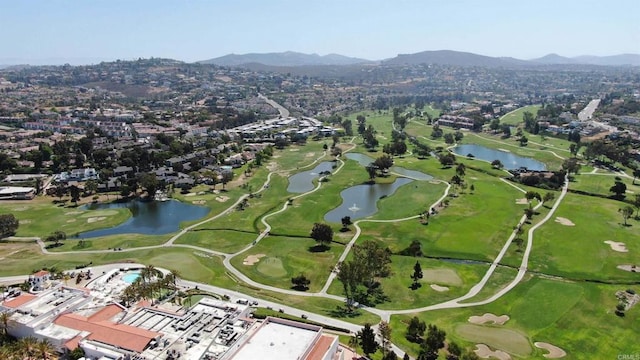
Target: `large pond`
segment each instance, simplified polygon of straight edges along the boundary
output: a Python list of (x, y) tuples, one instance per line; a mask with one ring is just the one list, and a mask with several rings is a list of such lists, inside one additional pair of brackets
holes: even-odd
[(289, 185), (286, 191), (293, 193), (303, 193), (312, 190), (314, 187), (313, 180), (319, 177), (321, 173), (327, 171), (331, 171), (334, 164), (333, 162), (323, 162), (318, 164), (314, 169), (295, 174), (289, 178)]
[(506, 169), (512, 170), (524, 167), (530, 170), (539, 171), (547, 170), (545, 164), (534, 159), (520, 156), (504, 150), (497, 150), (474, 144), (457, 145), (453, 150), (456, 154), (464, 156), (471, 154), (476, 158), (491, 162), (499, 159)]
[(338, 207), (330, 211), (325, 215), (324, 219), (329, 222), (335, 222), (340, 223), (343, 216), (350, 216), (352, 220), (369, 216), (375, 214), (378, 210), (377, 205), (377, 201), (384, 197), (392, 195), (399, 187), (413, 181), (412, 179), (406, 178), (397, 178), (392, 184), (366, 184), (354, 186), (342, 191), (340, 194), (342, 198), (342, 204)]
[(104, 210), (120, 208), (128, 208), (133, 215), (125, 222), (115, 227), (85, 232), (78, 235), (78, 238), (91, 238), (111, 235), (133, 233), (153, 235), (160, 235), (174, 232), (179, 230), (179, 224), (184, 221), (191, 221), (199, 219), (207, 215), (210, 210), (206, 207), (191, 205), (174, 200), (162, 202), (155, 201), (149, 202), (145, 202), (134, 200), (129, 202), (100, 204), (90, 204), (82, 207), (83, 210)]
[[(418, 171), (406, 169), (398, 166), (393, 166), (389, 171), (417, 180), (430, 180), (434, 178), (427, 174)], [(371, 157), (361, 153), (347, 153), (346, 155), (348, 159), (355, 160), (361, 165), (366, 167), (375, 160)]]

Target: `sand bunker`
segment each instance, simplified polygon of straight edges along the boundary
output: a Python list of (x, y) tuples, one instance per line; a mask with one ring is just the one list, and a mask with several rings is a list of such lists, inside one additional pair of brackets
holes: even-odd
[(543, 342), (535, 342), (534, 345), (539, 348), (542, 349), (549, 351), (549, 353), (542, 355), (546, 358), (561, 358), (565, 356), (566, 356), (566, 352), (560, 348), (551, 344)]
[(206, 204), (206, 201), (204, 200), (195, 200), (197, 201), (192, 201), (193, 204), (198, 205), (202, 205)]
[(627, 250), (626, 245), (624, 242), (617, 242), (609, 240), (605, 241), (604, 242), (604, 243), (610, 245), (611, 249), (618, 252), (628, 252), (628, 248)]
[(19, 224), (21, 225), (28, 224), (32, 222), (32, 220), (26, 219), (22, 220), (19, 220)]
[(82, 211), (68, 211), (70, 212), (65, 212), (65, 215), (76, 215), (81, 214), (84, 212)]
[(435, 284), (431, 284), (430, 287), (434, 290), (438, 292), (444, 292), (449, 290), (449, 288), (444, 286), (442, 286)]
[(524, 198), (518, 198), (520, 199), (516, 199), (515, 203), (517, 204), (524, 205), (528, 204), (529, 203), (528, 199)]
[(76, 220), (76, 219), (70, 219), (65, 222), (70, 223), (77, 221)]
[(472, 316), (468, 318), (468, 322), (481, 325), (483, 324), (490, 323), (498, 325), (502, 325), (507, 322), (511, 318), (507, 315), (497, 316), (491, 313), (486, 313), (481, 316)]
[(575, 224), (571, 221), (568, 219), (561, 217), (556, 217), (555, 222), (557, 222), (561, 224), (561, 225), (570, 226), (575, 226)]
[(106, 217), (91, 217), (87, 219), (88, 224), (89, 223), (92, 223), (106, 219)]
[(301, 150), (299, 149), (295, 148), (297, 149), (291, 149), (288, 151), (292, 152), (295, 152)]
[(511, 358), (509, 354), (503, 351), (499, 350), (491, 350), (487, 345), (483, 344), (476, 344), (476, 350), (473, 351), (480, 357), (483, 358), (489, 358), (491, 357), (496, 358), (502, 360), (511, 360)]
[(195, 196), (197, 194), (195, 193), (191, 192), (186, 194), (183, 196), (188, 197)]
[(500, 148), (497, 149), (500, 151), (510, 153), (511, 151), (506, 149)]
[(636, 265), (622, 264), (624, 265), (618, 265), (617, 268), (625, 271), (634, 272), (640, 272), (640, 266)]
[(262, 257), (267, 256), (264, 254), (258, 254), (254, 255), (250, 255), (246, 257), (243, 261), (243, 265), (253, 265), (259, 262)]
[(216, 201), (221, 202), (225, 202), (229, 200), (229, 197), (227, 196), (217, 196), (215, 199)]

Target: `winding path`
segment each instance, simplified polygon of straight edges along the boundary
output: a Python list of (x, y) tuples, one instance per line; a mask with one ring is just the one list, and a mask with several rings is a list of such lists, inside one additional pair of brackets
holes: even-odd
[[(464, 302), (478, 295), (488, 282), (516, 236), (516, 230), (512, 232), (480, 281), (476, 284), (464, 295), (441, 303), (423, 307), (409, 309), (385, 310), (367, 307), (361, 309), (380, 316), (384, 321), (389, 321), (391, 315), (413, 313), (443, 309), (469, 307), (487, 304), (500, 298), (510, 291), (522, 280), (528, 269), (528, 261), (533, 247), (534, 231), (550, 220), (567, 193), (569, 181), (566, 179), (560, 195), (546, 216), (528, 230), (527, 243), (517, 275), (511, 282), (491, 296), (483, 300), (472, 302)], [(225, 268), (241, 281), (253, 287), (293, 296), (314, 297), (326, 298), (343, 302), (346, 298), (326, 293), (338, 274), (334, 271), (330, 273), (324, 285), (320, 291), (311, 293), (284, 289), (259, 283), (249, 278), (231, 264), (231, 259), (247, 251), (269, 234), (271, 227), (267, 219), (288, 210), (289, 201), (285, 202), (281, 208), (262, 217), (260, 222), (266, 227), (252, 243), (236, 253), (230, 254), (188, 244), (175, 244), (176, 240), (194, 228), (217, 219), (231, 212), (235, 207), (250, 195), (246, 194), (241, 197), (228, 208), (220, 213), (183, 229), (163, 244), (159, 245), (124, 249), (119, 251), (127, 252), (168, 247), (180, 247), (189, 248), (222, 257)], [(404, 218), (383, 220), (363, 219), (354, 222), (355, 234), (347, 244), (338, 261), (343, 262), (362, 233), (360, 224), (366, 222), (398, 222), (416, 219), (419, 215)], [(100, 250), (49, 252), (40, 238), (34, 238), (40, 246), (44, 254), (84, 254), (114, 252), (112, 250)], [(196, 283), (182, 280), (182, 285), (197, 286), (217, 292), (226, 293), (232, 293), (239, 296), (247, 297), (247, 295), (205, 284)], [(270, 171), (264, 184), (256, 194), (267, 189), (273, 175), (286, 170)], [(294, 196), (292, 199), (297, 199), (315, 192), (322, 188), (321, 177), (316, 187), (308, 192)], [(333, 319), (333, 323), (340, 323), (340, 326), (356, 331), (360, 326)], [(447, 185), (442, 196), (430, 207), (434, 207), (448, 196), (451, 185), (441, 180)], [(326, 152), (309, 164), (300, 168), (310, 167), (327, 156)], [(340, 172), (346, 163), (339, 158), (340, 166), (331, 174), (335, 175)], [(310, 315), (328, 323), (332, 323), (328, 318), (315, 314)], [(521, 226), (527, 219), (524, 215), (517, 224)], [(565, 159), (549, 150), (538, 150), (551, 152), (560, 159)], [(506, 182), (521, 191), (526, 192), (516, 185)], [(354, 145), (345, 151), (345, 153), (356, 147)], [(535, 210), (544, 204), (539, 202)], [(299, 309), (287, 308), (294, 312)], [(349, 142), (353, 143), (355, 137)]]

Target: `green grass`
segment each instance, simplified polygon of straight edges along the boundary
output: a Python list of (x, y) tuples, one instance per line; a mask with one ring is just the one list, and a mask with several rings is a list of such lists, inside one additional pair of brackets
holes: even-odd
[[(286, 289), (291, 289), (291, 278), (303, 273), (311, 280), (310, 291), (315, 292), (321, 289), (331, 269), (337, 262), (339, 256), (344, 248), (337, 244), (332, 244), (329, 250), (319, 252), (315, 251), (316, 242), (309, 238), (297, 238), (274, 236), (268, 236), (262, 240), (248, 251), (238, 255), (231, 260), (233, 266), (254, 280), (258, 282)], [(243, 261), (250, 255), (258, 255), (265, 254), (256, 265), (243, 265)]]
[[(530, 265), (533, 270), (553, 275), (582, 279), (591, 279), (611, 281), (629, 281), (637, 278), (637, 274), (620, 270), (615, 267), (621, 264), (637, 264), (637, 255), (640, 251), (640, 221), (629, 218), (630, 227), (621, 226), (623, 220), (617, 210), (625, 204), (616, 201), (568, 193), (553, 219), (535, 232), (534, 239), (534, 251), (530, 259)], [(613, 251), (610, 246), (604, 243), (607, 239), (625, 243), (629, 252), (625, 253)], [(576, 226), (566, 226), (554, 221), (556, 217), (564, 217), (573, 222)]]
[(128, 249), (137, 247), (152, 246), (160, 245), (167, 241), (173, 234), (157, 235), (131, 234), (119, 234), (103, 237), (99, 237), (88, 239), (68, 239), (64, 241), (62, 246), (48, 249), (51, 252), (81, 251), (92, 250), (101, 250), (117, 248)]
[(535, 118), (537, 113), (541, 106), (539, 105), (531, 105), (529, 106), (525, 106), (514, 111), (508, 113), (500, 118), (500, 124), (517, 125), (523, 122), (524, 112), (528, 112), (532, 113)]
[(176, 240), (175, 244), (185, 244), (197, 246), (226, 253), (234, 253), (242, 249), (256, 239), (259, 233), (243, 231), (232, 229), (219, 229), (213, 228), (207, 229), (203, 226), (198, 230), (193, 230), (188, 232)]
[(469, 342), (481, 344), (487, 344), (494, 349), (499, 349), (520, 357), (525, 357), (531, 354), (532, 348), (526, 336), (518, 331), (502, 328), (498, 326), (494, 326), (467, 324), (459, 324), (454, 331), (459, 337)]
[[(570, 188), (575, 190), (584, 191), (589, 193), (598, 194), (606, 196), (610, 196), (614, 194), (608, 190), (615, 184), (615, 177), (619, 176), (615, 174), (607, 172), (604, 170), (598, 170), (598, 174), (590, 174), (585, 171), (581, 170), (579, 174), (574, 176), (574, 180), (570, 184)], [(633, 183), (633, 179), (629, 179), (625, 177), (619, 177), (627, 187), (628, 194), (626, 198), (633, 199), (636, 194), (640, 194), (640, 181), (636, 181), (635, 186)]]
[[(78, 207), (71, 207), (61, 206), (52, 203), (53, 198), (39, 197), (33, 200), (16, 202), (0, 202), (0, 213), (12, 213), (21, 222), (16, 235), (31, 237), (35, 236), (44, 238), (56, 230), (63, 231), (70, 237), (78, 233), (103, 228), (113, 227), (127, 220), (132, 215), (128, 209), (97, 210), (83, 210)], [(54, 229), (51, 225), (56, 224)]]

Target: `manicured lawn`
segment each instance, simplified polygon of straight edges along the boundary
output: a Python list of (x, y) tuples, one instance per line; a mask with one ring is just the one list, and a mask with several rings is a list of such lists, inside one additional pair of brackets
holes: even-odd
[(125, 221), (132, 215), (128, 209), (90, 210), (84, 210), (80, 207), (61, 206), (52, 203), (53, 198), (47, 197), (39, 197), (33, 200), (25, 201), (0, 201), (0, 214), (11, 213), (21, 222), (17, 232), (16, 236), (35, 236), (44, 238), (54, 231), (64, 231), (70, 237), (81, 232), (115, 226)]
[(525, 106), (514, 111), (508, 113), (500, 118), (500, 124), (517, 125), (523, 122), (524, 112), (528, 112), (532, 113), (535, 118), (537, 113), (541, 106), (539, 105), (531, 105), (529, 106)]
[(214, 228), (208, 229), (203, 228), (196, 230), (191, 230), (176, 240), (175, 244), (188, 244), (226, 253), (234, 253), (242, 249), (253, 242), (259, 233), (247, 231), (231, 229), (218, 229)]
[[(254, 280), (258, 282), (286, 289), (292, 288), (291, 278), (303, 273), (307, 278), (311, 280), (310, 291), (319, 291), (322, 287), (332, 268), (337, 262), (338, 258), (343, 250), (343, 246), (333, 243), (328, 251), (319, 251), (315, 248), (316, 244), (315, 240), (308, 238), (297, 238), (274, 236), (268, 236), (260, 241), (256, 246), (232, 259), (232, 265)], [(251, 255), (265, 255), (252, 265), (246, 265), (242, 263)]]
[(70, 238), (64, 241), (62, 246), (47, 249), (51, 252), (72, 251), (101, 250), (118, 248), (127, 249), (148, 246), (155, 246), (160, 245), (170, 239), (173, 234), (157, 235), (131, 234), (120, 234), (110, 236), (87, 239), (76, 239)]
[[(606, 196), (610, 196), (614, 194), (608, 190), (614, 185), (615, 181), (616, 174), (611, 173), (604, 170), (600, 170), (595, 174), (591, 174), (581, 170), (579, 174), (574, 176), (574, 180), (570, 184), (571, 189), (583, 191), (595, 194), (600, 194)], [(619, 177), (627, 187), (627, 199), (633, 199), (636, 194), (640, 194), (640, 181), (636, 180), (636, 185), (633, 185), (633, 180), (625, 177)]]
[[(632, 219), (628, 219), (630, 226), (622, 226), (622, 218), (617, 210), (626, 204), (616, 201), (568, 193), (554, 217), (562, 217), (570, 220), (576, 226), (567, 226), (551, 220), (535, 232), (534, 239), (534, 250), (530, 259), (530, 265), (533, 270), (553, 275), (565, 276), (571, 278), (605, 280), (609, 281), (638, 279), (637, 274), (620, 270), (615, 267), (621, 264), (638, 264), (638, 253), (640, 253), (640, 221)], [(608, 245), (603, 242), (609, 240), (625, 243), (629, 252), (616, 252)]]
[[(575, 283), (551, 280), (528, 276), (523, 282), (502, 298), (490, 304), (471, 308), (450, 309), (427, 312), (417, 315), (427, 323), (433, 323), (447, 332), (447, 340), (453, 340), (467, 348), (473, 348), (476, 343), (485, 343), (491, 347), (510, 352), (514, 356), (525, 358), (541, 358), (546, 351), (535, 348), (532, 343), (539, 341), (551, 343), (567, 351), (567, 359), (602, 359), (611, 358), (623, 353), (634, 353), (637, 349), (636, 333), (640, 330), (640, 312), (635, 309), (630, 310), (623, 319), (613, 314), (617, 301), (615, 291), (625, 289), (629, 286), (602, 285), (591, 283)], [(398, 345), (409, 350), (409, 354), (416, 355), (420, 347), (404, 339), (404, 330), (412, 315), (392, 316), (391, 326), (394, 330), (392, 340)], [(471, 315), (481, 315), (488, 312), (497, 315), (507, 314), (511, 318), (503, 325), (472, 325), (467, 321)], [(531, 352), (526, 355), (527, 344)]]

